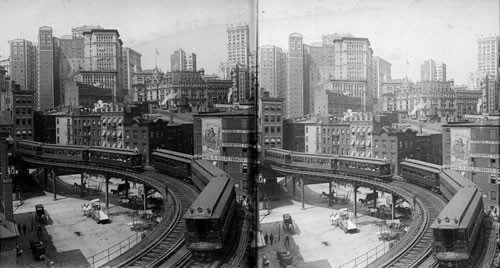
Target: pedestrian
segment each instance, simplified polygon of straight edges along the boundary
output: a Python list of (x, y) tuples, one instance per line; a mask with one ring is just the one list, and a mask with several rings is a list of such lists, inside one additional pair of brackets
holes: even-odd
[(26, 234), (26, 230), (27, 228), (25, 224), (23, 224), (23, 227), (22, 227), (24, 235)]
[(39, 238), (42, 234), (42, 229), (41, 225), (38, 225), (37, 237), (38, 236)]
[(20, 224), (17, 225), (20, 236), (22, 233), (22, 228)]
[(270, 243), (272, 246), (273, 244), (274, 237), (272, 233), (271, 233), (269, 237)]
[(285, 244), (284, 242), (285, 246), (288, 245), (289, 246), (290, 245), (289, 236), (286, 236), (285, 239)]
[(267, 232), (264, 236), (265, 245), (267, 246), (268, 242), (268, 237)]

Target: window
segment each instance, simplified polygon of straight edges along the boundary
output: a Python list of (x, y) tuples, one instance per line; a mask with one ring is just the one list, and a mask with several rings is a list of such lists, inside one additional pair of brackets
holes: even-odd
[(497, 200), (497, 192), (495, 191), (490, 191), (490, 200), (495, 201)]
[(281, 133), (281, 128), (282, 127), (278, 126), (276, 128), (276, 133)]
[(277, 115), (277, 119), (276, 120), (277, 122), (281, 122), (281, 116), (279, 115)]
[(305, 128), (305, 133), (308, 133), (308, 127)]
[(491, 175), (490, 179), (490, 183), (492, 184), (496, 184), (497, 183), (497, 179), (495, 175)]
[(264, 127), (265, 133), (269, 133), (269, 127), (265, 126), (267, 127)]
[(275, 127), (273, 126), (271, 126), (271, 133), (274, 133), (275, 131)]
[(59, 128), (57, 128), (56, 131), (57, 134), (61, 133), (59, 132)]
[(269, 122), (269, 116), (267, 115), (264, 116), (264, 121), (267, 122)]
[(242, 173), (244, 174), (248, 174), (248, 165), (246, 164), (242, 164)]

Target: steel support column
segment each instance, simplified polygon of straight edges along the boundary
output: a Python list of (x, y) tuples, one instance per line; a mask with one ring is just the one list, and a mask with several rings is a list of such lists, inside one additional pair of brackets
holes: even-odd
[(85, 188), (84, 179), (84, 173), (81, 173), (81, 177), (80, 192), (80, 196), (83, 197), (84, 195)]
[(146, 210), (147, 210), (147, 193), (148, 191), (147, 186), (148, 185), (144, 184), (143, 202), (143, 209)]
[(295, 190), (296, 184), (295, 177), (292, 176), (292, 183), (293, 181), (292, 188), (292, 195), (295, 196)]
[(354, 216), (356, 219), (357, 215), (357, 193), (358, 187), (356, 183), (353, 183), (354, 201), (353, 200), (354, 206)]
[(301, 185), (301, 191), (302, 193), (301, 192), (302, 200), (302, 209), (305, 209), (305, 199), (304, 186), (304, 182), (303, 178), (299, 180), (299, 181)]
[(56, 173), (54, 169), (49, 169), (50, 174), (52, 179), (53, 187), (53, 200), (57, 200), (57, 188)]
[(328, 198), (329, 202), (328, 205), (331, 206), (332, 206), (332, 183), (333, 182), (329, 181), (329, 193)]
[(109, 178), (110, 180), (109, 176), (105, 175), (104, 174), (105, 178), (105, 197), (106, 205), (106, 209), (109, 209)]
[(391, 212), (392, 216), (392, 220), (396, 219), (395, 218), (395, 208), (397, 199), (395, 195), (394, 197), (394, 194), (391, 194), (392, 198), (392, 210)]
[(128, 198), (129, 191), (130, 185), (128, 179), (125, 179), (126, 187), (127, 185), (125, 192), (125, 198)]

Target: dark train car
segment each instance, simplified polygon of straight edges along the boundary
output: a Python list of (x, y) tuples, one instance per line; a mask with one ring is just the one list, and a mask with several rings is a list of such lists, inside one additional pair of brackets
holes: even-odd
[(206, 160), (200, 159), (196, 159), (191, 166), (191, 170), (192, 174), (191, 178), (194, 185), (201, 191), (209, 184), (212, 178), (220, 176), (224, 176), (226, 173), (214, 165), (210, 162)]
[(16, 152), (22, 155), (41, 156), (42, 154), (42, 149), (43, 143), (34, 141), (26, 140), (23, 140), (16, 142)]
[(349, 175), (353, 175), (371, 179), (375, 178), (380, 179), (386, 181), (390, 181), (392, 178), (392, 174), (391, 170), (390, 163), (384, 160), (380, 159), (359, 157), (349, 156), (342, 156), (338, 158), (338, 169), (339, 173), (343, 173)]
[(418, 185), (429, 189), (437, 193), (441, 192), (440, 191), (440, 180), (439, 175), (442, 169), (442, 166), (417, 160), (411, 159), (407, 159), (400, 163), (401, 174), (404, 179), (410, 183)]
[(159, 171), (177, 178), (185, 180), (191, 180), (191, 165), (194, 159), (194, 156), (180, 153), (168, 150), (160, 149), (152, 152), (152, 166)]
[(65, 161), (75, 163), (80, 162), (84, 162), (88, 161), (88, 152), (87, 154), (88, 146), (71, 145), (67, 145), (49, 144), (45, 143), (42, 147), (42, 154), (43, 158), (48, 159), (54, 159), (60, 161)]
[(328, 172), (332, 172), (337, 170), (337, 163), (336, 158), (338, 157), (334, 155), (320, 154), (314, 154), (295, 152), (291, 154), (291, 165), (298, 168), (305, 169), (311, 169), (316, 171), (321, 170)]
[(185, 222), (185, 242), (187, 247), (196, 259), (202, 261), (209, 261), (219, 256), (230, 234), (234, 215), (236, 208), (236, 196), (233, 183), (227, 174), (226, 175), (213, 178), (190, 207), (183, 218)]
[(458, 191), (448, 204), (441, 212), (431, 226), (434, 235), (433, 250), (433, 257), (444, 267), (470, 267), (473, 261), (471, 255), (480, 235), (480, 231), (484, 214), (482, 197), (480, 191), (474, 187), (466, 187)]
[(439, 174), (440, 186), (440, 190), (443, 195), (447, 200), (451, 200), (454, 195), (461, 189), (465, 187), (478, 187), (474, 183), (456, 171), (447, 169), (445, 169)]
[(88, 149), (89, 158), (89, 162), (98, 165), (102, 164), (130, 169), (142, 169), (144, 166), (142, 155), (141, 153), (135, 150), (129, 149), (123, 149), (100, 147), (92, 147)]
[(274, 163), (283, 165), (287, 165), (291, 163), (291, 156), (292, 152), (290, 151), (276, 148), (272, 148), (270, 149), (266, 149), (265, 152), (265, 159), (266, 161)]

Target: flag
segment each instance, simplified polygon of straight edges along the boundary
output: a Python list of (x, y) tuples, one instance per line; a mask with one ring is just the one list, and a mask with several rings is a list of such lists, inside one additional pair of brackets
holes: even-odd
[(159, 53), (157, 49), (156, 50), (156, 55), (160, 56), (159, 55)]

